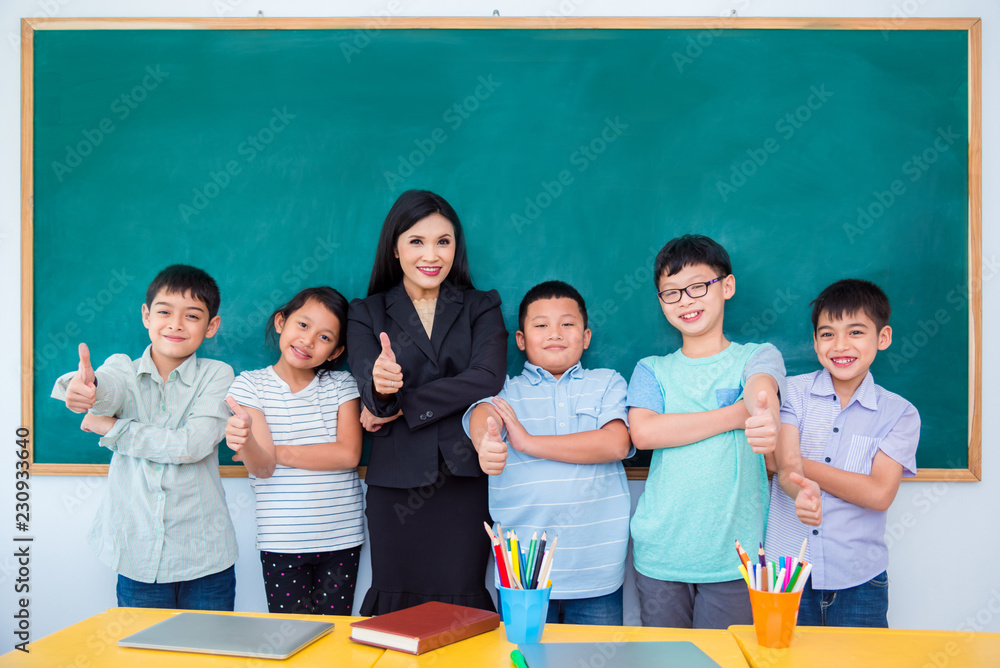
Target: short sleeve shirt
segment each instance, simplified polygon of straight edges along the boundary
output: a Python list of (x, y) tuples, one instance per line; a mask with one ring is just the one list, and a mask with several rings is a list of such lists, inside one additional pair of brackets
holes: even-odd
[[(920, 419), (916, 408), (903, 398), (876, 385), (869, 372), (844, 410), (826, 369), (789, 378), (788, 390), (781, 412), (782, 423), (798, 428), (802, 457), (864, 475), (870, 474), (874, 457), (880, 450), (902, 465), (905, 478), (914, 476), (917, 468), (915, 456), (919, 439)], [(822, 492), (823, 520), (819, 527), (807, 527), (796, 518), (793, 501), (783, 492), (775, 477), (771, 484), (771, 507), (765, 548), (768, 552), (778, 556), (799, 554), (803, 538), (808, 538), (806, 557), (813, 565), (811, 579), (815, 589), (838, 590), (866, 583), (888, 567), (888, 549), (884, 538), (887, 513), (858, 506), (826, 492)]]
[[(535, 531), (540, 536), (545, 530), (549, 543), (558, 535), (558, 547), (551, 576), (554, 599), (579, 599), (605, 595), (616, 591), (623, 584), (629, 535), (630, 496), (624, 467), (620, 461), (598, 464), (574, 464), (537, 458), (509, 448), (505, 469), (499, 476), (489, 476), (490, 515), (506, 529), (515, 529), (520, 540), (528, 541)], [(577, 363), (557, 380), (550, 372), (526, 362), (523, 373), (507, 380), (499, 396), (510, 404), (524, 428), (533, 435), (565, 435), (595, 430), (614, 420), (628, 421), (625, 407), (626, 383), (619, 373), (609, 369), (585, 369)], [(463, 421), (467, 434), (472, 406), (465, 414)]]
[[(270, 478), (265, 479), (249, 476), (256, 498), (257, 548), (264, 551), (294, 554), (315, 551), (333, 551), (357, 546), (363, 542), (363, 502), (361, 486), (355, 468), (337, 471), (312, 471), (278, 465)], [(263, 412), (275, 444), (294, 446), (334, 442), (337, 438), (337, 418), (340, 404), (359, 397), (356, 381), (347, 371), (332, 371), (316, 377), (306, 388), (294, 393), (271, 367), (241, 373), (233, 383), (229, 393), (241, 404)]]
[[(746, 545), (755, 545), (763, 541), (768, 499), (767, 477), (763, 457), (750, 449), (743, 430), (733, 430), (688, 445), (654, 450), (646, 485), (631, 521), (634, 567), (642, 574), (659, 580), (695, 583), (723, 582), (739, 579), (738, 562), (734, 557), (734, 538)], [(678, 351), (667, 356), (640, 359), (630, 383), (627, 402), (630, 408), (643, 408), (662, 413), (684, 413), (708, 411), (731, 405), (741, 399), (746, 380), (761, 372), (773, 377), (783, 392), (784, 366), (780, 353), (771, 344), (731, 344), (720, 353), (706, 358), (688, 358)]]

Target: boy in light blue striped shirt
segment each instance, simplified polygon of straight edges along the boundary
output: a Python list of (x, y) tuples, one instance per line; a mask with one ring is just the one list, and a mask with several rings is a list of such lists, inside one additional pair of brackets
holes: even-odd
[(152, 343), (136, 361), (123, 354), (112, 355), (99, 369), (92, 370), (88, 345), (81, 343), (79, 368), (58, 378), (51, 397), (64, 401), (70, 410), (85, 414), (80, 429), (101, 435), (100, 445), (114, 452), (108, 471), (108, 488), (87, 539), (101, 561), (118, 573), (117, 596), (120, 607), (234, 610), (236, 539), (219, 474), (217, 447), (224, 434), (228, 413), (224, 400), (234, 374), (229, 364), (197, 357), (195, 353), (205, 339), (214, 336), (220, 324), (218, 286), (202, 269), (174, 264), (159, 273), (148, 288), (141, 316)]
[(584, 369), (579, 362), (590, 341), (585, 302), (576, 289), (560, 281), (551, 281), (532, 287), (521, 302), (516, 343), (528, 358), (521, 375), (508, 379), (498, 397), (483, 399), (466, 412), (463, 423), (479, 454), (481, 469), (490, 475), (489, 498), (491, 515), (506, 529), (513, 529), (526, 543), (533, 534), (547, 531), (549, 544), (557, 535), (559, 540), (550, 578), (553, 583), (547, 622), (620, 626), (623, 621), (622, 588), (629, 535), (630, 499), (622, 459), (634, 452), (628, 434), (625, 404), (627, 384), (614, 369)]

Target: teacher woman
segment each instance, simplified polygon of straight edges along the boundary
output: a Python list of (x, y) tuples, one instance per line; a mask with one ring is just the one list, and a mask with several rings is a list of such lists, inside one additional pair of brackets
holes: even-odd
[(487, 478), (482, 474), (474, 448), (462, 429), (461, 417), (472, 402), (499, 392), (505, 380), (507, 332), (503, 323), (498, 292), (474, 290), (470, 276), (463, 231), (457, 214), (443, 198), (430, 192), (410, 190), (402, 194), (389, 211), (381, 231), (366, 298), (351, 303), (348, 316), (347, 343), (350, 367), (359, 385), (363, 407), (361, 422), (374, 437), (366, 477), (366, 501), (372, 565), (372, 584), (363, 601), (360, 615), (378, 615), (434, 600), (493, 610), (494, 606), (484, 584), (490, 544), (482, 523), (489, 520)]

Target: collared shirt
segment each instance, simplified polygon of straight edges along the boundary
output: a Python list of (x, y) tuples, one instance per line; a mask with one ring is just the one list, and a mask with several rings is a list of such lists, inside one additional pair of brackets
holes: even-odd
[[(217, 447), (223, 436), (228, 415), (224, 400), (234, 374), (229, 364), (190, 356), (164, 381), (156, 369), (148, 347), (137, 361), (122, 354), (113, 355), (96, 371), (98, 399), (90, 411), (96, 415), (117, 416), (119, 421), (99, 442), (114, 453), (109, 467), (107, 490), (87, 539), (102, 562), (124, 576), (144, 583), (187, 581), (222, 571), (235, 563), (239, 552), (220, 477)], [(57, 378), (51, 397), (64, 400), (67, 387), (75, 372)]]
[[(548, 545), (559, 536), (551, 574), (553, 599), (580, 599), (605, 595), (616, 591), (623, 584), (629, 533), (630, 498), (624, 467), (620, 461), (598, 464), (574, 464), (537, 458), (517, 451), (511, 447), (503, 474), (489, 477), (490, 514), (505, 530), (513, 529), (526, 547), (533, 532), (547, 532)], [(564, 435), (595, 430), (616, 419), (628, 423), (624, 404), (627, 386), (620, 374), (610, 369), (584, 369), (578, 362), (558, 379), (541, 367), (525, 362), (523, 374), (507, 380), (499, 396), (508, 402), (524, 428), (532, 435)], [(463, 424), (467, 433), (474, 404), (464, 415)], [(488, 398), (476, 403), (490, 402)]]
[[(919, 439), (920, 419), (916, 409), (905, 399), (875, 384), (869, 372), (843, 411), (828, 371), (824, 369), (790, 378), (781, 413), (782, 422), (798, 428), (802, 457), (866, 476), (870, 473), (874, 457), (879, 450), (902, 465), (905, 478), (916, 474), (916, 451)], [(819, 527), (807, 527), (796, 518), (793, 501), (782, 490), (775, 475), (771, 484), (771, 506), (765, 548), (771, 558), (798, 554), (803, 538), (809, 537), (805, 559), (813, 564), (811, 578), (814, 589), (839, 590), (865, 583), (888, 567), (888, 549), (884, 538), (887, 513), (855, 505), (826, 492), (822, 492), (823, 520)]]

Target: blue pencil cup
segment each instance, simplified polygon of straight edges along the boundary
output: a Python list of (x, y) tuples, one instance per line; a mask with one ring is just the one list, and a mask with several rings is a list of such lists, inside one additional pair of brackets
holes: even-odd
[(540, 589), (515, 589), (498, 587), (501, 607), (501, 613), (507, 640), (513, 644), (528, 643), (536, 643), (540, 641), (546, 620), (551, 587)]

